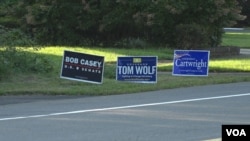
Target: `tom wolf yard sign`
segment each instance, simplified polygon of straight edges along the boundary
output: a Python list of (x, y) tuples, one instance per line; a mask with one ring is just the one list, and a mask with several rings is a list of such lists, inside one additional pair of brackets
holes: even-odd
[(157, 63), (158, 57), (156, 56), (127, 56), (125, 57), (118, 57), (117, 62), (116, 79), (119, 81), (125, 81), (141, 83), (157, 83)]

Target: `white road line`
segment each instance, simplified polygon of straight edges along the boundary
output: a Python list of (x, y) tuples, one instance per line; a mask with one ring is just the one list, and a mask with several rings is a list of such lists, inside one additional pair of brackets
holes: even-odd
[(244, 94), (227, 95), (225, 96), (207, 97), (203, 98), (189, 99), (184, 100), (170, 101), (166, 102), (152, 103), (145, 104), (131, 105), (125, 106), (113, 107), (105, 108), (93, 109), (81, 110), (65, 112), (55, 113), (40, 115), (22, 116), (18, 117), (0, 118), (0, 121), (16, 120), (21, 119), (35, 118), (46, 117), (53, 116), (64, 115), (77, 114), (82, 113), (95, 112), (104, 111), (113, 110), (124, 109), (133, 108), (142, 107), (153, 106), (162, 105), (173, 104), (189, 102), (201, 101), (208, 100), (218, 99), (231, 98), (235, 97), (250, 96), (250, 93), (246, 93)]

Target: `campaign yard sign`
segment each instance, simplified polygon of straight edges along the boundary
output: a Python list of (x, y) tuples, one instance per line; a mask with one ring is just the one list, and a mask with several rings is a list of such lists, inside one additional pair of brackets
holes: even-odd
[(209, 63), (210, 51), (202, 50), (175, 50), (174, 53), (173, 66), (172, 75), (179, 76), (208, 76), (209, 68)]
[(64, 51), (64, 54), (62, 62), (61, 73), (60, 77), (66, 79), (79, 81), (93, 83), (101, 84), (103, 80), (104, 64), (104, 58), (103, 56), (99, 56), (81, 53), (69, 51)]
[(157, 57), (153, 56), (130, 56), (126, 57), (118, 57), (117, 62), (116, 76), (116, 80), (121, 81), (125, 81), (141, 83), (156, 83), (157, 81)]

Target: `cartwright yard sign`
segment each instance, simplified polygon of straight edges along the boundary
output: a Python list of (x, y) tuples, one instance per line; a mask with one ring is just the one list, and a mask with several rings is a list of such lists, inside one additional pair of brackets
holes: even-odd
[(210, 51), (200, 50), (176, 50), (174, 51), (173, 68), (172, 75), (179, 76), (208, 76), (209, 66), (209, 61)]
[(104, 57), (100, 56), (91, 55), (87, 54), (74, 52), (70, 51), (64, 51), (64, 55), (62, 63), (61, 74), (61, 78), (85, 82), (95, 83), (99, 83), (98, 84), (102, 83), (103, 78), (104, 62)]

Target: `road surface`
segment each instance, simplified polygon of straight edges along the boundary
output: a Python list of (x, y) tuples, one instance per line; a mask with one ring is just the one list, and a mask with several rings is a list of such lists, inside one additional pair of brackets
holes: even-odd
[(217, 139), (221, 138), (221, 124), (250, 124), (250, 82), (244, 82), (242, 83), (223, 84), (217, 85), (201, 86), (157, 91), (133, 94), (93, 97), (39, 96), (0, 97), (0, 140), (3, 141), (169, 141), (199, 141)]

